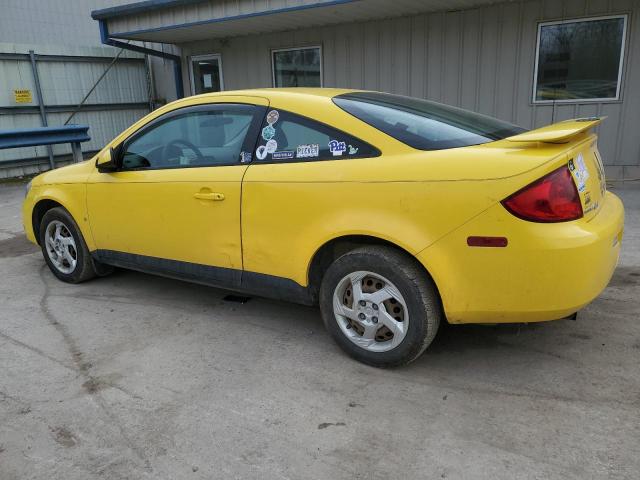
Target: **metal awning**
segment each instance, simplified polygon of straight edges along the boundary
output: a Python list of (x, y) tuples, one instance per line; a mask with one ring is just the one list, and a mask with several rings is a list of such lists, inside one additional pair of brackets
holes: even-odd
[(430, 12), (460, 10), (496, 3), (503, 3), (510, 0), (323, 0), (314, 1), (300, 0), (296, 2), (282, 0), (273, 0), (269, 2), (256, 2), (252, 0), (239, 0), (232, 2), (224, 0), (149, 0), (95, 11), (91, 15), (102, 23), (110, 38), (176, 44), (194, 41), (291, 30), (411, 15)]

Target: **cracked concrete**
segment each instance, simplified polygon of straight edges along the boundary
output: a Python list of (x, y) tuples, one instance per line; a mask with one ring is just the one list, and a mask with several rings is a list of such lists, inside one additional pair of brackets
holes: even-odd
[(640, 465), (640, 191), (638, 185), (615, 188), (626, 204), (627, 223), (621, 263), (608, 289), (574, 321), (515, 326), (448, 326), (442, 330), (425, 356), (407, 368), (386, 371), (369, 368), (345, 357), (324, 333), (319, 314), (315, 309), (255, 298), (244, 304), (223, 302), (225, 291), (124, 271), (74, 287), (57, 281), (45, 266), (38, 249), (28, 244), (21, 233), (20, 210), (23, 186), (0, 185), (0, 479), (160, 479), (445, 478), (530, 479), (638, 478)]

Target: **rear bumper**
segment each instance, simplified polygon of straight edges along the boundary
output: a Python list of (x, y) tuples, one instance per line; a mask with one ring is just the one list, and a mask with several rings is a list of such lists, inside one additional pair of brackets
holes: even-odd
[[(493, 323), (534, 322), (564, 318), (579, 310), (596, 298), (607, 285), (616, 267), (619, 255), (624, 221), (623, 205), (617, 196), (607, 193), (600, 211), (589, 220), (552, 224), (541, 224), (524, 221), (511, 216), (499, 203), (420, 253), (418, 257), (432, 275), (439, 289), (447, 319), (452, 323)], [(505, 248), (467, 247), (466, 238), (473, 235), (506, 236), (509, 242)]]

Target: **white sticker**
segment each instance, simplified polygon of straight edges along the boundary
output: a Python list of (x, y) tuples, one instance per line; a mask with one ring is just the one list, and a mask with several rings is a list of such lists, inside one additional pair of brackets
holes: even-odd
[(277, 140), (270, 139), (272, 140), (267, 141), (266, 145), (266, 149), (267, 153), (271, 154), (275, 152), (277, 149), (278, 145), (276, 141)]
[(267, 156), (267, 150), (266, 146), (261, 146), (257, 148), (256, 153), (256, 157), (260, 160), (264, 160)]
[(294, 158), (294, 152), (292, 151), (277, 151), (279, 152), (274, 152), (272, 155), (272, 159), (277, 160), (287, 159), (291, 159)]
[(278, 121), (279, 117), (279, 115), (278, 111), (274, 110), (273, 110), (268, 113), (266, 118), (269, 125), (273, 125), (274, 124)]
[(347, 149), (346, 143), (333, 139), (328, 144), (330, 150), (333, 156), (341, 156)]
[(583, 155), (580, 153), (577, 158), (577, 166), (578, 170), (580, 173), (583, 181), (586, 181), (589, 177), (589, 173), (584, 161)]
[(296, 158), (311, 158), (319, 156), (319, 144), (305, 144), (303, 145), (298, 145), (296, 153)]
[(351, 145), (349, 145), (349, 155), (354, 155), (358, 153), (359, 148), (354, 147)]
[(575, 162), (572, 160), (569, 161), (569, 169), (573, 174), (577, 184), (578, 191), (583, 192), (586, 188), (586, 182), (590, 175), (586, 166), (583, 155), (580, 153), (576, 158)]

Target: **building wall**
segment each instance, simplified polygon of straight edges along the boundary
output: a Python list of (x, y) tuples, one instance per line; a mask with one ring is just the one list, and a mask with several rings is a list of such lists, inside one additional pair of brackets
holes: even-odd
[[(4, 88), (0, 90), (0, 130), (8, 130), (40, 127), (41, 123), (33, 74), (30, 61), (22, 55), (17, 58), (7, 57), (3, 54), (26, 54), (31, 47), (40, 55), (54, 54), (58, 56), (64, 56), (64, 60), (37, 60), (37, 66), (49, 125), (54, 126), (63, 124), (110, 63), (114, 49), (98, 47), (80, 47), (74, 48), (62, 46), (49, 47), (0, 44), (0, 83)], [(82, 145), (84, 151), (95, 151), (100, 149), (118, 133), (149, 111), (146, 70), (144, 57), (126, 52), (121, 56), (121, 60), (110, 69), (99, 86), (87, 98), (85, 105), (73, 118), (70, 123), (89, 125), (91, 140)], [(31, 147), (27, 148), (0, 150), (0, 163), (27, 158), (44, 158), (47, 154), (46, 147)], [(27, 104), (16, 104), (13, 93), (14, 89), (26, 89), (32, 91), (32, 102)], [(57, 144), (53, 149), (56, 156), (70, 155), (70, 146)]]
[[(41, 127), (41, 123), (31, 65), (27, 59), (15, 57), (11, 54), (27, 54), (30, 49), (41, 55), (64, 56), (68, 61), (53, 61), (41, 60), (37, 63), (45, 106), (48, 110), (47, 119), (50, 126), (61, 126), (105, 70), (119, 49), (101, 45), (98, 23), (91, 18), (90, 13), (94, 8), (129, 3), (129, 0), (58, 0), (46, 2), (39, 0), (3, 0), (0, 10), (0, 92), (0, 130)], [(147, 69), (144, 56), (130, 52), (124, 53), (85, 102), (94, 107), (81, 109), (70, 122), (90, 126), (91, 141), (81, 144), (84, 152), (98, 151), (110, 140), (149, 111), (149, 99)], [(32, 173), (49, 168), (47, 150), (44, 146), (15, 149), (0, 150), (0, 178)], [(13, 89), (30, 89), (34, 100), (29, 104), (16, 104), (13, 94)], [(57, 164), (65, 163), (70, 156), (70, 146), (57, 144), (53, 149)]]
[[(272, 86), (270, 49), (320, 44), (323, 49), (323, 68), (324, 86), (372, 89), (426, 98), (458, 106), (501, 118), (531, 128), (570, 118), (596, 115), (609, 117), (599, 129), (601, 151), (611, 178), (640, 178), (640, 12), (640, 0), (532, 0), (499, 4), (461, 11), (437, 13), (276, 33), (181, 44), (183, 56), (214, 53), (222, 54), (224, 84), (226, 90)], [(532, 94), (538, 21), (627, 13), (628, 21), (621, 101), (548, 105), (532, 104)], [(184, 61), (185, 89), (190, 90), (189, 67)]]
[(90, 17), (92, 10), (131, 3), (131, 0), (2, 0), (0, 10), (0, 42), (30, 44), (55, 45), (95, 46), (100, 45), (100, 36), (97, 22)]

